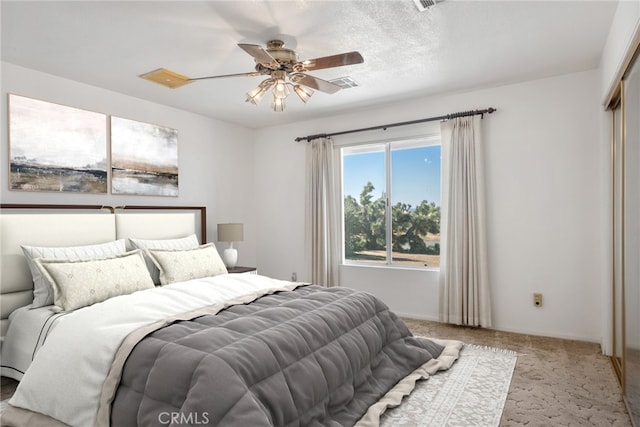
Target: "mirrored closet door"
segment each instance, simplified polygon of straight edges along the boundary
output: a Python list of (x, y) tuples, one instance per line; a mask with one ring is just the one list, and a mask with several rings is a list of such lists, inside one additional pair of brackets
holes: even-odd
[(621, 103), (617, 102), (612, 111), (612, 168), (614, 172), (612, 178), (612, 210), (613, 226), (612, 230), (613, 238), (612, 246), (613, 256), (612, 276), (613, 292), (613, 322), (614, 330), (612, 348), (613, 353), (612, 360), (614, 369), (621, 384), (623, 375), (624, 333), (623, 290), (623, 267), (622, 263), (623, 243), (622, 233), (623, 225), (622, 202), (623, 198), (622, 155), (622, 112)]
[(640, 63), (637, 53), (623, 75), (616, 94), (609, 105), (611, 110), (612, 136), (611, 140), (612, 156), (612, 232), (613, 236), (612, 245), (613, 264), (612, 269), (613, 332), (612, 361), (623, 391), (624, 399), (634, 426), (640, 427)]
[(622, 83), (623, 140), (624, 162), (624, 198), (623, 202), (624, 232), (623, 260), (624, 270), (623, 274), (624, 320), (624, 396), (634, 425), (640, 426), (640, 61), (636, 58)]

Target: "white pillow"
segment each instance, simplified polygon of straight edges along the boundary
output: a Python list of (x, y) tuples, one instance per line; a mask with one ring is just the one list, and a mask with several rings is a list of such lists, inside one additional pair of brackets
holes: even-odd
[[(149, 249), (176, 250), (181, 250), (197, 248), (199, 245), (198, 237), (194, 234), (183, 238), (150, 240), (148, 239), (140, 239), (128, 238), (133, 248), (142, 250)], [(145, 261), (150, 272), (153, 280), (156, 285), (160, 285), (159, 271), (151, 258), (144, 252)]]
[(43, 274), (53, 284), (55, 311), (69, 311), (100, 302), (115, 296), (129, 294), (139, 290), (154, 288), (155, 286), (146, 267), (141, 250), (136, 250), (131, 252), (105, 259), (91, 260), (36, 259), (35, 263), (41, 270)]
[(222, 274), (226, 274), (227, 270), (219, 255), (217, 250), (212, 242), (194, 249), (182, 250), (167, 250), (147, 249), (146, 252), (158, 268), (160, 273), (160, 282), (162, 285), (205, 277), (210, 277)]
[(32, 308), (37, 308), (53, 304), (54, 300), (54, 296), (51, 283), (42, 275), (41, 271), (36, 265), (34, 260), (38, 258), (76, 260), (102, 259), (126, 252), (125, 239), (113, 241), (101, 244), (69, 247), (41, 247), (21, 245), (24, 254), (27, 260), (28, 265), (32, 275), (34, 286), (34, 300), (32, 304)]

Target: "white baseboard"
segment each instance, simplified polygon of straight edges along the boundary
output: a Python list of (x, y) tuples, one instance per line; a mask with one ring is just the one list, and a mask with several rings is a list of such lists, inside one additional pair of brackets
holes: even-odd
[[(602, 343), (600, 338), (585, 337), (566, 334), (553, 334), (532, 330), (518, 330), (509, 328), (493, 327), (491, 328), (486, 328), (498, 331), (526, 335), (530, 335), (544, 337), (555, 338), (578, 341), (589, 342), (598, 344), (602, 347)], [(406, 313), (399, 312), (395, 312), (399, 317), (421, 320), (439, 322), (439, 318), (432, 316), (428, 316)]]

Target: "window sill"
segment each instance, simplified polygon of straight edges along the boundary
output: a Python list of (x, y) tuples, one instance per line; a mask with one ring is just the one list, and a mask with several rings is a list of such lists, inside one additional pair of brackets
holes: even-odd
[(338, 265), (341, 267), (354, 268), (371, 268), (375, 269), (396, 270), (403, 270), (421, 272), (439, 272), (441, 268), (437, 267), (425, 267), (405, 265), (398, 264), (394, 265), (382, 264), (366, 263), (344, 262)]

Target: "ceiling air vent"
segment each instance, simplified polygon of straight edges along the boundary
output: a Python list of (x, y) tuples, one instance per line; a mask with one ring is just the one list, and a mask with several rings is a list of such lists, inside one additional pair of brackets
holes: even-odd
[(342, 77), (330, 80), (329, 81), (339, 86), (343, 89), (351, 88), (359, 86), (357, 82), (352, 78), (348, 76), (344, 76), (346, 77)]
[(413, 0), (415, 4), (419, 11), (424, 11), (433, 6), (444, 1), (445, 0)]

